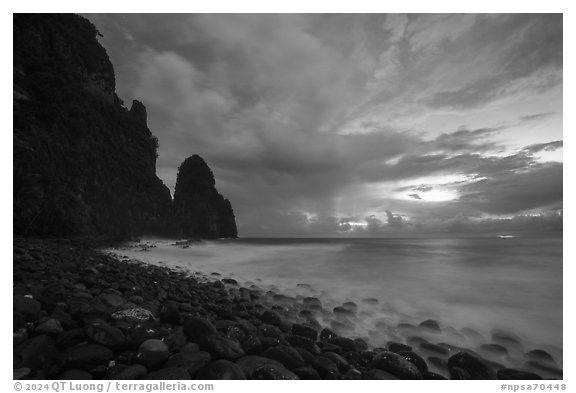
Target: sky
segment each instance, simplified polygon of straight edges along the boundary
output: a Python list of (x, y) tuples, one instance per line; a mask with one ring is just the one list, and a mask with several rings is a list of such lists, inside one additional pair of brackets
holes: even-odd
[(104, 36), (100, 40), (115, 67), (117, 92), (129, 108), (134, 98), (147, 106), (149, 127), (160, 143), (157, 174), (173, 192), (178, 167), (186, 157), (199, 153), (214, 171), (217, 189), (233, 204), (240, 236), (387, 236), (395, 234), (440, 232), (461, 233), (467, 232), (510, 233), (515, 231), (561, 229), (563, 213), (563, 141), (562, 118), (563, 19), (559, 14), (406, 14), (85, 14)]

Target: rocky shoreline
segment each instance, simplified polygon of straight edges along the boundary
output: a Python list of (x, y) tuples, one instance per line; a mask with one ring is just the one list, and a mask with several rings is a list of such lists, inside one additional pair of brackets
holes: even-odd
[[(179, 380), (258, 379), (368, 379), (372, 380), (415, 379), (523, 379), (562, 378), (562, 371), (549, 353), (540, 349), (525, 352), (523, 364), (516, 368), (507, 368), (495, 361), (484, 358), (475, 351), (425, 339), (417, 332), (439, 329), (436, 321), (428, 320), (413, 328), (414, 333), (407, 342), (388, 342), (385, 347), (372, 347), (367, 339), (347, 337), (339, 331), (322, 326), (315, 317), (322, 313), (332, 313), (343, 325), (356, 314), (357, 305), (351, 301), (327, 311), (316, 297), (290, 297), (274, 291), (264, 291), (256, 286), (242, 287), (233, 279), (215, 275), (189, 274), (128, 259), (121, 259), (96, 251), (96, 242), (60, 242), (21, 238), (14, 240), (13, 273), (14, 379), (174, 379)], [(508, 346), (516, 345), (513, 338), (503, 336), (498, 343), (484, 344), (482, 351), (505, 354)]]

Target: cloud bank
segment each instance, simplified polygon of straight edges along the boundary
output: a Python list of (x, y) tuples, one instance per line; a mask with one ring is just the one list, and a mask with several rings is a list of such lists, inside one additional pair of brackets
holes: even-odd
[(147, 105), (150, 127), (160, 142), (158, 173), (170, 188), (174, 186), (177, 166), (194, 152), (204, 157), (215, 172), (218, 189), (231, 200), (236, 212), (240, 236), (295, 236), (382, 235), (401, 232), (529, 230), (562, 228), (562, 15), (376, 15), (252, 15), (246, 14), (132, 15), (87, 15), (104, 35), (102, 42), (114, 62), (119, 93), (125, 100), (140, 99)]

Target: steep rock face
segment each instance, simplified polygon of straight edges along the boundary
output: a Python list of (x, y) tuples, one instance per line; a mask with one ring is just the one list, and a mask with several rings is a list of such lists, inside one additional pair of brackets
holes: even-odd
[(197, 237), (216, 238), (237, 238), (237, 230), (233, 210), (229, 201), (219, 194), (215, 187), (214, 175), (204, 160), (196, 154), (185, 160), (179, 168), (175, 190), (172, 225), (177, 236), (197, 238)]
[(104, 234), (124, 236), (151, 233), (165, 233), (172, 203), (169, 190), (155, 174), (157, 140), (146, 126), (146, 110), (141, 103), (134, 101), (130, 110), (124, 107), (120, 99), (116, 96), (114, 71), (105, 50), (97, 41), (97, 30), (87, 19), (71, 14), (18, 15), (14, 14), (14, 31), (14, 233), (18, 235), (52, 235), (59, 236)]

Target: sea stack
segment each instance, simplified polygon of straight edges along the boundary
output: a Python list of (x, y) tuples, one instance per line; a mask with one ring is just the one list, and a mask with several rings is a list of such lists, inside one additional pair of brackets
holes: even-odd
[(237, 230), (234, 213), (229, 200), (224, 198), (215, 188), (215, 181), (213, 173), (204, 160), (199, 155), (193, 155), (185, 160), (179, 167), (175, 189), (173, 207), (173, 220), (172, 225), (175, 230), (175, 235), (182, 237), (195, 238), (237, 238)]

